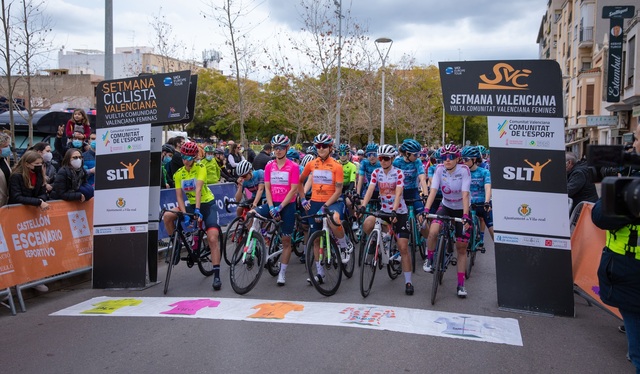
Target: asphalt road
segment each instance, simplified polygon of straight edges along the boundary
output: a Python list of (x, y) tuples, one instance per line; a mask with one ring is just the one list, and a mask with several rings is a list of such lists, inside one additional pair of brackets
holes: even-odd
[[(523, 347), (450, 338), (364, 329), (326, 326), (201, 319), (136, 317), (81, 317), (49, 316), (49, 314), (98, 296), (129, 297), (163, 297), (161, 284), (140, 291), (124, 290), (93, 290), (89, 281), (27, 300), (27, 312), (12, 317), (7, 309), (0, 308), (0, 328), (5, 339), (0, 350), (1, 373), (345, 373), (633, 373), (634, 369), (626, 359), (626, 338), (616, 329), (620, 322), (597, 307), (591, 307), (579, 296), (575, 296), (576, 314), (575, 318), (542, 316), (499, 310), (497, 304), (494, 255), (492, 246), (488, 245), (487, 253), (479, 256), (471, 279), (467, 281), (468, 299), (458, 299), (455, 293), (455, 271), (447, 272), (435, 306), (428, 301), (432, 276), (418, 270), (414, 276), (415, 295), (405, 296), (402, 276), (391, 282), (385, 272), (377, 273), (371, 294), (365, 301), (359, 293), (358, 268), (352, 279), (344, 280), (336, 295), (328, 298), (322, 296), (306, 283), (305, 266), (294, 260), (287, 271), (287, 286), (277, 287), (274, 279), (265, 271), (257, 287), (245, 296), (236, 296), (229, 283), (228, 267), (222, 266), (223, 289), (214, 293), (211, 288), (211, 278), (204, 278), (196, 268), (188, 269), (183, 262), (174, 268), (168, 296), (191, 297), (213, 297), (326, 302), (367, 303), (518, 319), (523, 342)], [(158, 277), (164, 279), (166, 266), (161, 263)]]

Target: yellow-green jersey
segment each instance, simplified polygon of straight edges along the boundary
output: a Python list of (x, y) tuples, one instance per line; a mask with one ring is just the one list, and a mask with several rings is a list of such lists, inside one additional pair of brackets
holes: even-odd
[(344, 164), (340, 161), (338, 162), (342, 165), (344, 178), (343, 183), (343, 193), (350, 189), (356, 188), (355, 187), (357, 175), (357, 167), (352, 162), (348, 161)]
[(210, 161), (205, 158), (200, 161), (199, 163), (205, 166), (207, 171), (207, 175), (206, 184), (214, 184), (219, 182), (221, 174), (221, 169), (218, 163), (215, 159), (210, 160)]
[(207, 171), (205, 166), (198, 163), (194, 163), (188, 172), (184, 166), (177, 170), (173, 177), (175, 182), (176, 189), (181, 188), (188, 200), (190, 205), (195, 205), (196, 191), (197, 181), (199, 180), (204, 182), (201, 194), (201, 203), (207, 203), (214, 200), (214, 195), (208, 187), (206, 183), (207, 177)]

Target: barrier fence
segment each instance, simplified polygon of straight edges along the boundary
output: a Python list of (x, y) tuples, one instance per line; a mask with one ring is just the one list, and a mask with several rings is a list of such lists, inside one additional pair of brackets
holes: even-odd
[[(91, 270), (93, 257), (93, 199), (86, 202), (50, 201), (50, 210), (43, 211), (36, 207), (18, 204), (0, 207), (0, 297), (11, 287), (16, 287), (22, 309), (25, 310), (20, 290), (25, 288), (82, 272)], [(235, 193), (235, 183), (223, 183), (208, 186), (214, 194), (219, 211), (219, 223), (226, 226), (235, 216), (235, 209), (227, 214), (223, 203), (233, 198)], [(175, 189), (161, 190), (160, 199), (160, 209), (170, 209), (177, 206)], [(160, 225), (159, 240), (168, 237), (163, 225)]]

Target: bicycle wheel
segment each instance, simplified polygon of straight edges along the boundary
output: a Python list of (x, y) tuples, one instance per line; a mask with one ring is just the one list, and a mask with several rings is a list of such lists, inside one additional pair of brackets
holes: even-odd
[[(354, 246), (354, 250), (351, 254), (349, 260), (345, 265), (344, 263), (342, 268), (344, 274), (347, 278), (351, 278), (353, 275), (356, 260), (355, 259), (356, 255), (355, 250), (355, 243)], [(342, 224), (345, 231), (345, 235), (349, 236), (348, 237), (348, 240), (351, 240), (353, 245), (353, 233), (350, 227), (344, 227), (350, 223), (346, 222)]]
[(262, 236), (258, 233), (254, 232), (251, 240), (253, 248), (243, 257), (246, 243), (238, 243), (232, 256), (230, 268), (230, 280), (232, 288), (236, 293), (241, 295), (250, 291), (257, 283), (261, 277), (266, 259), (266, 248)]
[(267, 258), (266, 263), (266, 267), (270, 275), (275, 277), (279, 274), (280, 270), (280, 264), (279, 260), (280, 258), (280, 254), (273, 257), (270, 256), (280, 250), (281, 244), (280, 235), (275, 235), (271, 242), (269, 246)]
[[(321, 230), (312, 234), (308, 242), (308, 247), (306, 259), (308, 274), (311, 282), (318, 292), (325, 296), (330, 296), (335, 294), (340, 285), (342, 277), (342, 264), (340, 255), (336, 245), (331, 239), (327, 244), (325, 231)], [(316, 260), (313, 248), (313, 244), (317, 238), (320, 247), (318, 257)]]
[(300, 228), (296, 227), (293, 232), (292, 234), (291, 241), (292, 252), (296, 254), (296, 255), (300, 257), (300, 256), (304, 255), (304, 253), (302, 249), (302, 245), (304, 241), (304, 231)]
[(169, 260), (166, 275), (164, 288), (163, 292), (165, 295), (167, 294), (170, 278), (173, 266), (177, 264), (180, 260), (180, 235), (175, 231), (171, 241), (171, 245), (168, 250), (167, 257)]
[(372, 231), (369, 236), (364, 246), (360, 280), (360, 291), (362, 296), (366, 298), (370, 293), (379, 259), (377, 256), (378, 253), (377, 248), (377, 231)]
[(242, 217), (236, 217), (228, 226), (224, 236), (223, 242), (225, 246), (221, 248), (224, 260), (227, 265), (231, 265), (231, 259), (234, 252), (236, 248), (238, 243), (244, 243), (244, 239), (246, 232), (248, 232), (244, 224), (245, 222)]
[(438, 287), (442, 280), (443, 269), (444, 253), (446, 249), (445, 244), (445, 238), (439, 237), (434, 255), (432, 267), (433, 267), (433, 277), (431, 295), (431, 304), (434, 305)]
[(393, 280), (397, 278), (402, 272), (401, 261), (399, 256), (399, 250), (397, 246), (397, 242), (394, 234), (391, 239), (390, 245), (389, 256), (389, 262), (387, 265), (387, 270), (389, 277)]
[(411, 218), (409, 222), (410, 234), (409, 251), (410, 249), (412, 268), (412, 273), (415, 273), (416, 265), (416, 258), (417, 244), (415, 239), (416, 235), (415, 231), (417, 230), (415, 218)]
[[(214, 274), (213, 268), (211, 251), (208, 242), (206, 233), (203, 233), (200, 246), (198, 260), (198, 267), (201, 273), (206, 276), (210, 276)], [(222, 248), (222, 244), (223, 240), (222, 236), (219, 231), (218, 240), (219, 248)]]

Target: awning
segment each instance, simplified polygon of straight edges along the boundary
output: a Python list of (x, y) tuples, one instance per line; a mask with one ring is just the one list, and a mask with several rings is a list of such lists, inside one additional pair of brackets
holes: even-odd
[(584, 137), (586, 138), (580, 138), (582, 139), (575, 140), (571, 142), (565, 143), (565, 147), (568, 147), (579, 143), (584, 142), (589, 140), (589, 137)]
[(612, 104), (612, 105), (605, 107), (606, 110), (611, 112), (615, 112), (628, 111), (632, 110), (632, 106), (631, 104), (617, 103)]

